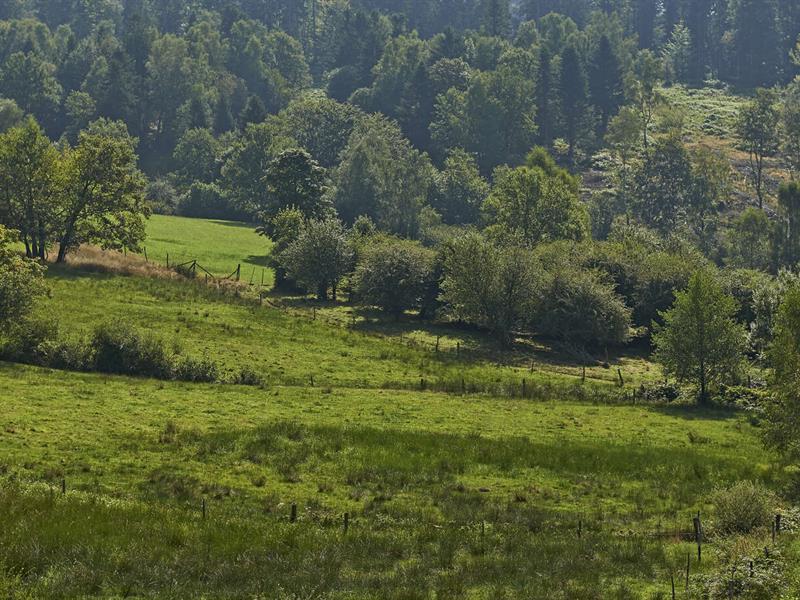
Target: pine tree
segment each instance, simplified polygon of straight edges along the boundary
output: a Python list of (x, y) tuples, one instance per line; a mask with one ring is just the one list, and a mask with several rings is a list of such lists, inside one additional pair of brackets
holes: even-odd
[(587, 105), (588, 86), (585, 68), (577, 51), (573, 46), (568, 46), (562, 54), (560, 85), (560, 100), (565, 126), (566, 139), (569, 146), (568, 156), (570, 163), (574, 162), (575, 149), (577, 142), (579, 129), (586, 115)]
[(218, 135), (234, 129), (234, 121), (228, 99), (224, 94), (221, 94), (216, 106), (215, 111), (214, 130)]
[(487, 35), (498, 37), (509, 37), (511, 30), (511, 17), (509, 0), (484, 0), (484, 7), (483, 30)]
[(241, 129), (245, 129), (248, 124), (255, 123), (261, 123), (267, 118), (268, 113), (264, 104), (260, 98), (255, 95), (251, 95), (248, 99), (245, 107), (240, 116), (239, 120)]
[(623, 83), (620, 63), (607, 36), (603, 35), (600, 40), (591, 61), (589, 72), (589, 86), (592, 103), (597, 109), (600, 116), (602, 131), (606, 129), (609, 120), (617, 111), (621, 103)]
[(734, 17), (734, 49), (739, 83), (746, 87), (768, 87), (776, 83), (778, 75), (778, 68), (781, 61), (780, 50), (782, 46), (777, 19), (777, 6), (775, 0), (740, 0), (736, 5)]

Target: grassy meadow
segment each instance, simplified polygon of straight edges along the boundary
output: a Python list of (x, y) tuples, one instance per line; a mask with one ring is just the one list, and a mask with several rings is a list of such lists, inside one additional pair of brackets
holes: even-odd
[[(261, 303), (253, 292), (222, 293), (202, 282), (124, 275), (69, 264), (48, 269), (49, 297), (39, 310), (58, 319), (61, 334), (77, 338), (112, 315), (180, 345), (184, 353), (212, 358), (229, 373), (245, 368), (258, 374), (262, 385), (195, 384), (66, 372), (0, 363), (0, 598), (456, 598), (653, 599), (670, 597), (673, 576), (681, 597), (702, 598), (721, 574), (752, 558), (755, 572), (766, 573), (777, 556), (794, 556), (793, 536), (780, 536), (773, 547), (767, 531), (730, 543), (715, 535), (712, 490), (747, 479), (778, 490), (784, 478), (775, 456), (762, 447), (757, 419), (738, 411), (635, 404), (630, 395), (637, 385), (660, 378), (659, 370), (640, 355), (610, 355), (607, 367), (596, 362), (586, 367), (541, 341), (502, 351), (473, 330), (424, 323), (410, 316), (394, 322), (370, 311), (270, 295)], [(171, 218), (176, 231), (160, 235), (165, 252), (193, 239), (210, 241), (193, 247), (201, 264), (243, 262), (263, 251), (265, 242), (244, 227)], [(689, 535), (698, 511), (710, 535), (699, 564)], [(743, 591), (753, 589), (741, 569), (730, 576)], [(691, 563), (689, 588), (684, 581), (687, 555)], [(229, 231), (243, 238), (228, 246)]]
[(165, 265), (168, 256), (172, 265), (196, 260), (216, 277), (225, 277), (234, 272), (238, 265), (242, 265), (242, 278), (255, 278), (254, 272), (260, 285), (263, 270), (267, 284), (272, 285), (272, 273), (266, 266), (272, 243), (268, 239), (258, 235), (252, 225), (230, 221), (193, 219), (175, 216), (152, 215), (148, 222), (145, 246), (148, 259)]

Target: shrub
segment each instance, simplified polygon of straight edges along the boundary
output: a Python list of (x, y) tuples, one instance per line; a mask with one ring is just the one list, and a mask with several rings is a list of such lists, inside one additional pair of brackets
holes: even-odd
[(734, 386), (722, 385), (715, 395), (713, 400), (717, 403), (728, 406), (744, 409), (752, 410), (760, 408), (764, 399), (764, 391), (744, 386)]
[(385, 239), (376, 244), (369, 245), (364, 251), (355, 273), (355, 291), (362, 302), (380, 307), (384, 311), (397, 315), (408, 309), (418, 308), (426, 291), (426, 286), (431, 275), (434, 253), (415, 242), (391, 239)]
[(43, 347), (43, 352), (46, 357), (46, 365), (51, 368), (57, 369), (77, 371), (92, 371), (94, 364), (94, 355), (92, 347), (90, 343), (87, 339), (83, 338), (70, 339), (48, 340)]
[(536, 311), (536, 326), (540, 333), (571, 343), (585, 345), (595, 345), (618, 344), (629, 340), (631, 323), (631, 312), (620, 297), (616, 294), (612, 285), (604, 280), (597, 272), (574, 269), (564, 267), (553, 271), (542, 291), (539, 305)]
[(675, 401), (680, 397), (681, 391), (679, 387), (672, 383), (660, 382), (647, 385), (642, 385), (639, 392), (641, 397), (644, 402), (663, 403), (670, 403)]
[(263, 385), (263, 380), (259, 374), (249, 367), (242, 367), (239, 371), (234, 374), (231, 381), (234, 385), (257, 386)]
[(176, 361), (173, 374), (175, 378), (181, 381), (185, 381), (199, 383), (212, 383), (219, 380), (219, 370), (217, 364), (206, 356), (200, 359), (189, 357), (183, 357)]
[(92, 337), (91, 344), (94, 349), (93, 366), (94, 370), (105, 373), (138, 376), (146, 376), (164, 379), (171, 378), (173, 369), (171, 358), (162, 340), (154, 336), (140, 332), (125, 324), (104, 324), (97, 327)]
[(771, 521), (776, 503), (776, 498), (772, 492), (755, 483), (747, 481), (740, 481), (727, 488), (716, 489), (711, 496), (711, 502), (715, 508), (715, 527), (722, 534), (749, 533), (759, 528), (767, 526)]
[(49, 346), (53, 344), (57, 336), (57, 324), (41, 319), (23, 319), (10, 326), (5, 336), (4, 342), (0, 347), (0, 357), (4, 360), (29, 364), (44, 365), (48, 363)]
[(232, 206), (228, 200), (214, 184), (194, 183), (180, 199), (177, 211), (181, 216), (200, 218), (241, 220), (247, 216)]

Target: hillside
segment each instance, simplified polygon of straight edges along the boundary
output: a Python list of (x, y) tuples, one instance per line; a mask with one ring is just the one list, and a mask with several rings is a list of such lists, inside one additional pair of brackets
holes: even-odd
[[(705, 526), (714, 531), (711, 491), (744, 479), (774, 487), (781, 478), (772, 455), (761, 447), (756, 420), (738, 411), (635, 403), (631, 391), (657, 377), (657, 368), (640, 358), (615, 357), (613, 370), (591, 365), (582, 384), (582, 368), (544, 346), (505, 352), (477, 333), (408, 318), (399, 324), (373, 313), (357, 313), (355, 323), (341, 314), (350, 308), (269, 295), (261, 304), (245, 282), (239, 294), (223, 293), (205, 282), (97, 271), (89, 262), (49, 269), (50, 298), (40, 310), (57, 317), (64, 334), (75, 337), (113, 315), (182, 344), (184, 353), (209, 356), (232, 374), (244, 368), (259, 374), (260, 385), (194, 384), (75, 373), (4, 364), (0, 368), (0, 396), (5, 399), (0, 425), (0, 504), (11, 523), (1, 533), (0, 589), (40, 597), (110, 596), (161, 597), (207, 594), (213, 597), (416, 597), (435, 593), (447, 597), (615, 598), (656, 597), (670, 589), (670, 576), (683, 577), (687, 555), (697, 552), (691, 541), (692, 514), (710, 515)], [(690, 559), (690, 587), (699, 591), (727, 562), (724, 545), (710, 537), (701, 563)], [(177, 228), (211, 240), (230, 226), (198, 221)], [(198, 261), (213, 264), (219, 243), (194, 246)], [(139, 264), (142, 259), (108, 256), (105, 265)], [(244, 246), (224, 256), (236, 262), (255, 252)], [(616, 387), (618, 366), (626, 379), (624, 389)], [(294, 503), (298, 522), (289, 522)]]

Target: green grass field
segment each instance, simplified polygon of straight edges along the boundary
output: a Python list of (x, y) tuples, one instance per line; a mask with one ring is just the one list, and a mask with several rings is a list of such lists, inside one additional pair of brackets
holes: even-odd
[(253, 225), (227, 221), (193, 219), (174, 216), (152, 215), (148, 222), (147, 229), (147, 238), (144, 244), (149, 259), (165, 265), (168, 253), (171, 265), (196, 260), (205, 268), (216, 276), (226, 276), (235, 271), (238, 265), (242, 264), (242, 278), (250, 278), (255, 273), (260, 284), (261, 278), (261, 271), (265, 269), (265, 276), (271, 285), (271, 272), (265, 268), (271, 248), (269, 240), (257, 234)]
[[(778, 490), (785, 478), (775, 456), (763, 448), (757, 420), (746, 413), (681, 406), (635, 406), (627, 395), (638, 384), (659, 378), (659, 370), (640, 355), (610, 355), (612, 368), (590, 365), (582, 382), (581, 367), (541, 342), (502, 351), (477, 332), (424, 323), (409, 316), (397, 322), (343, 305), (325, 305), (316, 310), (305, 299), (270, 297), (266, 303), (221, 294), (199, 282), (103, 274), (68, 266), (49, 269), (50, 296), (39, 310), (58, 319), (63, 336), (78, 336), (102, 321), (124, 320), (181, 344), (185, 353), (210, 356), (231, 373), (246, 366), (261, 375), (264, 385), (193, 384), (71, 373), (0, 363), (0, 598), (420, 598), (653, 599), (670, 597), (672, 575), (678, 580), (680, 597), (701, 598), (715, 577), (754, 557), (756, 571), (762, 574), (764, 545), (776, 556), (794, 556), (793, 535), (781, 536), (773, 548), (767, 531), (731, 541), (716, 536), (711, 491), (747, 479)], [(201, 263), (214, 261), (230, 233), (245, 230), (212, 222), (174, 222), (213, 241), (196, 248)], [(697, 552), (687, 535), (699, 510), (710, 533), (701, 564), (692, 557), (689, 593), (682, 588), (686, 557)], [(253, 250), (241, 239), (237, 259), (257, 253), (264, 240), (252, 237)], [(624, 388), (617, 387), (618, 367), (624, 375)], [(294, 503), (298, 520), (289, 522)]]

